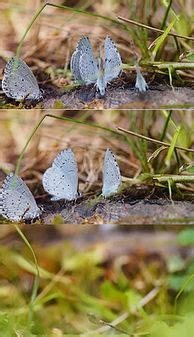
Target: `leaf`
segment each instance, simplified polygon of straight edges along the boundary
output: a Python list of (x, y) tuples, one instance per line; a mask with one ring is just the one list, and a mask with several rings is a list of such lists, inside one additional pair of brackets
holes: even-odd
[(181, 127), (179, 126), (176, 131), (172, 139), (170, 147), (169, 147), (165, 161), (165, 163), (167, 166), (168, 168), (170, 165), (170, 161), (172, 156), (174, 152), (175, 146), (177, 142), (177, 140), (179, 136), (181, 129)]
[(156, 158), (161, 152), (167, 148), (167, 147), (163, 145), (160, 147), (155, 151), (154, 150), (154, 154), (153, 152), (150, 157), (148, 159), (148, 163), (152, 160)]
[(158, 37), (155, 41), (155, 46), (152, 53), (153, 59), (155, 59), (155, 57), (159, 49), (164, 42), (172, 28), (177, 21), (177, 18), (175, 18), (169, 25), (165, 30), (163, 34)]
[(178, 243), (182, 245), (183, 246), (188, 246), (194, 244), (194, 229), (186, 229), (182, 231), (178, 236)]
[(194, 165), (189, 165), (186, 169), (187, 172), (193, 174), (194, 174)]
[(189, 54), (185, 57), (190, 61), (194, 61), (194, 52), (190, 52), (192, 53), (187, 53)]

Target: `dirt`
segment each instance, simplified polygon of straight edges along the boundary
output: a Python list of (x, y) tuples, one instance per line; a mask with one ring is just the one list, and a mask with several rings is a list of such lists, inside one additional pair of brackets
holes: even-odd
[(194, 203), (189, 201), (170, 201), (169, 199), (145, 199), (141, 200), (137, 199), (123, 201), (123, 199), (117, 200), (105, 199), (95, 203), (91, 207), (91, 202), (86, 201), (82, 201), (79, 203), (74, 205), (70, 203), (62, 201), (58, 202), (49, 202), (43, 205), (44, 212), (42, 218), (43, 223), (49, 224), (61, 222), (73, 224), (119, 224), (129, 225), (156, 224), (187, 224), (189, 225), (194, 224)]
[[(115, 108), (120, 109), (131, 108), (136, 109), (151, 108), (155, 109), (157, 108), (186, 107), (194, 107), (194, 89), (191, 87), (176, 86), (172, 87), (168, 85), (168, 78), (160, 78), (148, 81), (149, 87), (148, 91), (141, 93), (137, 92), (134, 88), (135, 78), (124, 73), (122, 77), (114, 81), (107, 87), (106, 96), (102, 98), (96, 93), (96, 89), (93, 85), (74, 87), (71, 89), (60, 89), (51, 85), (49, 86), (42, 87), (44, 97), (43, 102), (35, 103), (37, 102), (28, 102), (22, 103), (22, 106), (28, 108), (59, 109), (63, 108), (76, 110), (77, 109), (104, 109)], [(2, 94), (0, 96), (0, 108), (13, 108), (16, 106), (21, 106), (21, 103), (20, 104), (8, 99)]]

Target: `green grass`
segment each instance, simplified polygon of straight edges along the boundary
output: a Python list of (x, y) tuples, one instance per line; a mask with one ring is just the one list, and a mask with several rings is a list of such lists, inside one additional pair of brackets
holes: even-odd
[[(106, 34), (108, 30), (123, 37), (119, 44), (125, 48), (129, 46), (130, 51), (130, 55), (125, 55), (124, 63), (128, 66), (135, 63), (136, 59), (140, 59), (143, 66), (150, 66), (157, 72), (162, 68), (167, 76), (171, 67), (172, 81), (176, 76), (176, 71), (180, 68), (184, 69), (193, 68), (192, 37), (192, 21), (193, 13), (189, 10), (189, 6), (170, 1), (163, 1), (154, 5), (148, 1), (141, 4), (134, 4), (132, 0), (127, 1), (124, 5), (126, 10), (126, 19), (131, 16), (134, 20), (128, 23), (117, 18), (120, 13), (124, 13), (123, 8), (123, 2), (111, 0), (107, 6), (99, 2), (98, 11), (91, 1), (86, 2), (80, 1), (74, 6), (70, 6), (60, 5), (49, 2), (40, 5), (34, 12), (29, 20), (29, 22), (23, 33), (21, 38), (18, 42), (18, 46), (16, 50), (17, 57), (19, 57), (31, 31), (39, 24), (38, 20), (47, 15), (47, 9), (55, 9), (57, 14), (50, 14), (53, 19), (53, 28), (55, 21), (57, 26), (57, 17), (64, 16), (64, 20), (66, 19), (67, 23), (77, 22), (83, 31), (85, 24), (87, 29), (87, 25), (92, 19), (92, 24), (97, 27), (100, 25), (102, 29), (102, 33)], [(17, 7), (12, 5), (7, 13), (8, 17), (15, 11), (24, 10), (22, 3)], [(156, 27), (150, 23), (149, 18), (153, 17)], [(162, 31), (157, 33), (155, 29), (162, 29)], [(60, 34), (60, 28), (58, 28), (57, 34)], [(108, 6), (112, 10), (106, 10)], [(129, 39), (131, 39), (131, 43), (129, 44)], [(68, 57), (64, 55), (65, 60)], [(165, 64), (168, 63), (168, 68)]]
[[(103, 331), (105, 336), (114, 335), (144, 336), (161, 337), (188, 336), (194, 328), (192, 316), (194, 305), (192, 300), (194, 291), (194, 257), (183, 259), (180, 254), (170, 254), (166, 261), (166, 267), (162, 267), (160, 258), (148, 261), (146, 265), (142, 254), (133, 269), (129, 269), (129, 276), (119, 265), (120, 258), (115, 257), (112, 262), (106, 263), (106, 258), (99, 245), (94, 245), (81, 251), (77, 250), (66, 240), (53, 245), (46, 244), (43, 248), (38, 242), (33, 244), (33, 248), (20, 230), (18, 230), (21, 240), (20, 245), (0, 246), (1, 260), (1, 273), (4, 277), (0, 281), (0, 319), (1, 335), (6, 337), (15, 336), (66, 336), (81, 335), (86, 336), (90, 335), (100, 336)], [(177, 244), (189, 247), (194, 243), (194, 229), (188, 229), (177, 233)], [(37, 275), (37, 267), (39, 271), (39, 285), (35, 284)], [(31, 258), (32, 248), (36, 258), (36, 264)]]

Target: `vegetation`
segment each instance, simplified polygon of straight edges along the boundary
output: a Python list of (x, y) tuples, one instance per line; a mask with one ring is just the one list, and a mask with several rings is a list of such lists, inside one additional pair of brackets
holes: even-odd
[[(71, 147), (75, 152), (79, 168), (80, 188), (81, 192), (98, 191), (101, 185), (104, 150), (109, 146), (117, 156), (119, 162), (124, 184), (147, 183), (166, 188), (172, 198), (172, 192), (179, 193), (179, 199), (182, 193), (183, 199), (192, 198), (193, 192), (193, 132), (194, 128), (193, 111), (164, 111), (133, 111), (102, 111), (74, 112), (69, 113), (60, 111), (56, 114), (45, 114), (41, 112), (11, 113), (7, 112), (1, 113), (2, 145), (1, 166), (4, 172), (16, 170), (30, 185), (36, 196), (43, 193), (39, 188), (41, 175), (58, 152), (66, 147)], [(133, 135), (118, 130), (123, 126), (127, 130), (132, 130)], [(168, 145), (161, 145), (160, 141)], [(159, 144), (154, 141), (159, 140)]]
[[(1, 54), (2, 59), (1, 66), (3, 70), (7, 59), (16, 53), (24, 58), (35, 73), (40, 83), (44, 88), (48, 97), (52, 86), (67, 90), (73, 86), (72, 78), (69, 68), (70, 58), (81, 35), (89, 35), (93, 45), (96, 47), (104, 38), (107, 33), (116, 41), (123, 61), (123, 69), (131, 74), (135, 72), (135, 65), (138, 60), (143, 68), (148, 74), (148, 82), (156, 87), (161, 83), (186, 87), (193, 86), (193, 63), (194, 57), (192, 47), (194, 38), (192, 38), (193, 29), (192, 24), (194, 14), (190, 2), (172, 1), (161, 1), (156, 4), (149, 1), (138, 3), (131, 1), (98, 1), (94, 3), (90, 1), (78, 1), (73, 6), (71, 2), (57, 2), (59, 4), (43, 3), (39, 0), (36, 1), (37, 11), (34, 11), (34, 5), (17, 0), (17, 5), (11, 1), (9, 3), (0, 0), (2, 10), (0, 14), (1, 22), (2, 41)], [(1, 106), (10, 107), (10, 103), (2, 101)], [(59, 102), (58, 106), (63, 108), (65, 103)], [(128, 21), (121, 19), (126, 16)], [(32, 17), (32, 8), (35, 13)], [(134, 83), (134, 78), (129, 81)], [(97, 102), (94, 106), (98, 108)], [(91, 35), (91, 25), (93, 30)]]
[[(29, 228), (25, 226), (22, 231), (17, 227), (8, 227), (1, 231), (1, 273), (0, 288), (1, 308), (0, 323), (2, 336), (72, 336), (76, 335), (87, 336), (147, 336), (156, 337), (191, 336), (194, 328), (193, 321), (193, 305), (194, 277), (193, 270), (194, 260), (191, 248), (194, 242), (194, 229), (178, 231), (168, 229), (165, 237), (160, 227), (156, 227), (154, 236), (153, 229), (141, 230), (137, 231), (132, 230), (128, 233), (130, 227), (105, 230), (96, 226), (92, 227), (48, 226), (41, 229), (36, 226)], [(115, 252), (115, 246), (122, 245), (128, 235), (128, 246)], [(134, 244), (133, 240), (137, 240), (138, 244)], [(30, 247), (27, 240), (31, 241)], [(33, 255), (36, 254), (36, 260)]]
[[(41, 336), (55, 337), (70, 336), (104, 336), (189, 337), (194, 335), (193, 309), (194, 275), (194, 258), (193, 253), (194, 227), (160, 226), (117, 226), (103, 225), (77, 226), (62, 224), (49, 226), (35, 225), (1, 225), (0, 233), (0, 336), (6, 337)], [(91, 192), (94, 196), (102, 189), (102, 167), (104, 152), (107, 147), (112, 149), (118, 160), (125, 189), (134, 184), (140, 189), (151, 185), (150, 197), (162, 197), (166, 199), (188, 201), (193, 206), (194, 184), (194, 111), (182, 109), (173, 110), (110, 110), (102, 111), (100, 103), (95, 103), (94, 110), (59, 111), (21, 110), (22, 103), (13, 111), (0, 110), (0, 182), (10, 170), (20, 175), (29, 186), (37, 201), (47, 199), (40, 182), (42, 174), (59, 151), (70, 146), (76, 154), (79, 170), (79, 187), (84, 196)], [(54, 86), (63, 90), (72, 88), (72, 78), (69, 68), (70, 57), (81, 35), (88, 35), (96, 48), (108, 33), (116, 42), (122, 57), (124, 70), (131, 73), (135, 71), (134, 65), (138, 59), (149, 80), (155, 79), (157, 85), (162, 78), (171, 85), (193, 86), (193, 24), (194, 12), (190, 1), (136, 1), (131, 0), (75, 1), (55, 1), (56, 6), (40, 1), (0, 1), (1, 54), (0, 65), (2, 71), (8, 59), (15, 53), (22, 56), (34, 72), (41, 86), (46, 86), (48, 92)], [(5, 108), (16, 107), (1, 97), (0, 104)], [(59, 100), (55, 108), (63, 108)], [(126, 22), (117, 16), (134, 21)], [(163, 30), (157, 33), (155, 29)]]

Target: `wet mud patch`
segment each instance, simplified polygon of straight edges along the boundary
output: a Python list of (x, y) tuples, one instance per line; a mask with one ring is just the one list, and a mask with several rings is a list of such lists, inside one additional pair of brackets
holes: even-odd
[(50, 96), (50, 98), (44, 100), (44, 108), (51, 109), (61, 103), (64, 108), (71, 109), (106, 109), (117, 108), (121, 109), (130, 108), (136, 109), (151, 108), (158, 108), (182, 106), (194, 106), (194, 89), (187, 87), (174, 87), (173, 89), (167, 85), (161, 84), (157, 86), (150, 86), (146, 92), (137, 92), (134, 87), (123, 85), (119, 86), (111, 85), (107, 88), (105, 97), (101, 98), (96, 95), (94, 86), (84, 86), (65, 92), (62, 96), (54, 97)]
[(91, 224), (135, 224), (139, 225), (146, 224), (194, 224), (194, 203), (190, 201), (173, 201), (161, 198), (157, 199), (137, 199), (131, 200), (115, 199), (112, 200), (108, 198), (92, 204), (91, 206), (91, 202), (85, 200), (73, 205), (62, 201), (58, 202), (50, 202), (43, 205), (44, 212), (42, 218), (43, 223), (48, 224), (58, 223)]
[(94, 85), (70, 86), (63, 88), (59, 88), (51, 84), (40, 87), (44, 97), (42, 102), (15, 102), (14, 100), (8, 99), (1, 91), (0, 96), (0, 108), (22, 108), (63, 109), (61, 108), (72, 109), (92, 109), (131, 108), (135, 109), (152, 108), (190, 107), (194, 106), (194, 88), (189, 84), (191, 86), (183, 86), (179, 81), (175, 81), (173, 88), (169, 85), (169, 79), (165, 76), (158, 76), (154, 80), (146, 78), (149, 88), (146, 92), (139, 92), (134, 88), (135, 84), (135, 76), (124, 73), (121, 78), (119, 78), (109, 84), (107, 88), (105, 97), (100, 97)]

